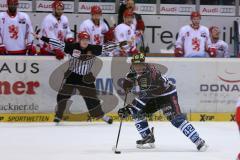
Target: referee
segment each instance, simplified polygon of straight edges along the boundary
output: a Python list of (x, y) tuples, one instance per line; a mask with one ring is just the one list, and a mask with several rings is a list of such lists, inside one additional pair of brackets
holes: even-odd
[(39, 38), (43, 41), (50, 44), (56, 48), (62, 49), (65, 53), (72, 55), (69, 61), (69, 67), (66, 73), (65, 72), (63, 83), (58, 93), (57, 98), (57, 108), (54, 120), (54, 122), (60, 122), (62, 119), (64, 111), (66, 107), (68, 101), (71, 97), (76, 88), (80, 93), (83, 98), (89, 111), (90, 116), (96, 118), (102, 118), (106, 122), (110, 124), (113, 122), (112, 118), (105, 115), (102, 109), (99, 98), (97, 96), (96, 88), (94, 82), (95, 82), (95, 78), (92, 73), (91, 70), (96, 57), (102, 53), (104, 46), (96, 45), (89, 45), (90, 36), (86, 31), (78, 33), (79, 43), (64, 43), (57, 40), (45, 37), (40, 37), (39, 35), (33, 34), (38, 40)]

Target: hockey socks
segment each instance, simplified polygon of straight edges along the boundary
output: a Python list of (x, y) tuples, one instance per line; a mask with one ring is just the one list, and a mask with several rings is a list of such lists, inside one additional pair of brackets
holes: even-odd
[(145, 117), (144, 119), (138, 120), (140, 119), (135, 120), (135, 125), (138, 131), (142, 137), (142, 138), (146, 138), (151, 132), (149, 128), (148, 123)]
[(198, 150), (201, 151), (205, 151), (207, 148), (206, 144), (205, 146), (205, 141), (200, 138), (198, 133), (192, 125), (192, 124), (188, 122), (185, 118), (185, 116), (181, 114), (182, 115), (177, 115), (171, 122), (174, 126), (182, 131), (184, 135), (190, 139), (197, 147)]

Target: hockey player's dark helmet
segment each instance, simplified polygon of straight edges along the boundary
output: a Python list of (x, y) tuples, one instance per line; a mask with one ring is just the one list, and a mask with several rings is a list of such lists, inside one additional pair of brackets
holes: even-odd
[(132, 57), (131, 61), (133, 64), (140, 63), (144, 63), (145, 61), (145, 57), (144, 53), (139, 52), (138, 54), (134, 54)]

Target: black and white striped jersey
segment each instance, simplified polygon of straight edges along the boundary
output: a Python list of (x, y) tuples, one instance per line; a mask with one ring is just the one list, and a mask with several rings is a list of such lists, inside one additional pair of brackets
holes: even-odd
[(41, 40), (52, 45), (53, 47), (61, 50), (65, 52), (66, 53), (71, 55), (69, 62), (69, 70), (79, 75), (85, 75), (91, 72), (91, 69), (95, 60), (95, 56), (97, 56), (101, 54), (102, 52), (102, 46), (98, 45), (91, 45), (89, 44), (87, 48), (84, 49), (80, 47), (79, 43), (65, 43), (58, 40), (45, 37), (42, 37)]
[(59, 49), (65, 52), (66, 53), (71, 55), (71, 57), (69, 61), (70, 67), (69, 65), (69, 70), (70, 70), (75, 73), (81, 75), (85, 75), (89, 73), (90, 72), (94, 62), (95, 58), (95, 56), (98, 56), (105, 52), (110, 52), (114, 50), (119, 50), (120, 47), (127, 45), (127, 41), (120, 42), (113, 42), (106, 44), (102, 45), (93, 45), (89, 44), (87, 48), (84, 49), (80, 47), (79, 43), (65, 43), (61, 41), (54, 39), (48, 38), (43, 36), (41, 39), (43, 41), (50, 44), (55, 48)]

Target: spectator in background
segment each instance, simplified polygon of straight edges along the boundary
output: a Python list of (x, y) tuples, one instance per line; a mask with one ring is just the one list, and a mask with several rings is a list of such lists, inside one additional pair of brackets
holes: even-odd
[(212, 48), (216, 48), (216, 57), (219, 58), (229, 58), (230, 56), (228, 50), (228, 44), (222, 40), (219, 39), (220, 34), (220, 30), (219, 27), (215, 26), (213, 26), (209, 28), (210, 38), (211, 38), (211, 42), (209, 47)]
[[(48, 14), (44, 19), (43, 19), (41, 31), (42, 36), (46, 36), (45, 37), (59, 40), (63, 42), (73, 42), (74, 40), (73, 35), (70, 29), (68, 18), (64, 15), (63, 16), (64, 7), (64, 3), (63, 5), (62, 1), (56, 0), (52, 3), (53, 13)], [(57, 59), (61, 59), (64, 58), (64, 54), (61, 50), (57, 49), (52, 45), (47, 44), (42, 42), (41, 47), (41, 54), (47, 54), (47, 55), (51, 54), (55, 54)]]
[(134, 0), (125, 0), (125, 3), (120, 6), (118, 13), (118, 24), (120, 24), (124, 22), (123, 17), (124, 17), (123, 14), (126, 10), (131, 10), (133, 13), (134, 18), (132, 23), (134, 24), (135, 28), (134, 30), (136, 31), (137, 30), (141, 32), (142, 34), (145, 28), (145, 25), (143, 20), (142, 19), (141, 15), (138, 14), (134, 12), (135, 8), (135, 5)]
[(191, 17), (192, 24), (184, 26), (180, 29), (178, 38), (176, 42), (175, 55), (177, 57), (208, 57), (207, 53), (205, 52), (209, 50), (210, 56), (214, 56), (216, 54), (216, 50), (215, 49), (215, 53), (213, 49), (211, 51), (208, 47), (208, 43), (209, 45), (210, 43), (209, 31), (207, 27), (200, 25), (201, 17), (200, 13), (198, 12), (192, 12), (190, 17)]
[(18, 4), (18, 0), (7, 0), (7, 6), (8, 8), (6, 12), (4, 12), (0, 13), (0, 54), (14, 55), (18, 55), (35, 54), (36, 52), (36, 48), (33, 44), (34, 39), (32, 35), (33, 30), (30, 18), (29, 17), (26, 13), (20, 12), (17, 11)]

